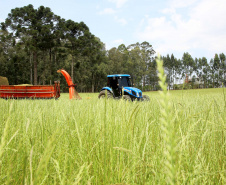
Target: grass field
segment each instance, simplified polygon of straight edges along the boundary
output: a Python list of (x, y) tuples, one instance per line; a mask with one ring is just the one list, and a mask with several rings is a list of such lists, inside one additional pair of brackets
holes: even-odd
[[(81, 94), (82, 100), (69, 100), (69, 94), (61, 94), (60, 100), (6, 100), (0, 99), (0, 184), (99, 184), (200, 184), (226, 184), (226, 89), (207, 89), (203, 90), (170, 91), (169, 101), (171, 110), (164, 112), (161, 104), (162, 96), (157, 92), (143, 93), (150, 96), (150, 102), (128, 102), (120, 100), (97, 99), (98, 94)], [(169, 130), (164, 130), (162, 126), (164, 120), (170, 125)]]

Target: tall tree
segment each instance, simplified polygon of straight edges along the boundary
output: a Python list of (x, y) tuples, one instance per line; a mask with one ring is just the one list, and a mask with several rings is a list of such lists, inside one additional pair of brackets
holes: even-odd
[[(129, 45), (128, 48), (130, 59), (129, 59), (132, 63), (134, 71), (133, 74), (135, 78), (136, 83), (140, 84), (142, 89), (146, 84), (148, 77), (149, 66), (151, 66), (151, 61), (152, 63), (154, 59), (153, 56), (155, 53), (154, 49), (153, 48), (149, 43), (145, 41), (145, 42), (133, 44)], [(142, 82), (141, 84), (139, 83)]]
[(202, 57), (201, 61), (201, 65), (200, 65), (202, 69), (202, 78), (204, 82), (204, 87), (206, 88), (208, 84), (208, 82), (210, 71), (210, 67), (208, 63), (206, 58), (204, 57)]
[(9, 66), (9, 60), (7, 60), (9, 56), (10, 51), (13, 46), (12, 45), (12, 39), (11, 35), (6, 32), (7, 31), (0, 30), (0, 76), (4, 76), (6, 77), (8, 72)]
[(182, 77), (185, 77), (186, 74), (190, 76), (191, 76), (193, 72), (194, 60), (191, 55), (187, 52), (183, 54), (182, 60), (183, 68), (183, 72)]
[(106, 69), (107, 67), (105, 61), (106, 63), (105, 54), (106, 56), (105, 46), (100, 40), (100, 39), (91, 34), (90, 34), (86, 36), (89, 37), (89, 41), (86, 44), (86, 46), (84, 52), (86, 54), (88, 63), (89, 63), (89, 69), (91, 73), (91, 82), (92, 92), (95, 92), (95, 86), (99, 87), (101, 79), (105, 78), (106, 74)]
[(30, 4), (30, 5), (19, 8), (12, 9), (4, 23), (2, 23), (2, 29), (7, 30), (7, 28), (9, 32), (12, 31), (13, 35), (14, 36), (16, 40), (21, 40), (21, 39), (25, 34), (29, 40), (30, 49), (33, 54), (34, 70), (34, 83), (36, 86), (37, 82), (37, 72), (38, 58), (37, 54), (39, 49), (42, 48), (44, 43), (48, 44), (52, 44), (51, 43), (47, 38), (48, 38), (53, 34), (53, 30), (51, 29), (55, 23), (55, 15), (52, 13), (50, 8), (46, 8), (42, 6), (40, 6), (38, 10), (34, 9), (33, 5)]
[(169, 55), (168, 53), (166, 57), (163, 57), (163, 59), (164, 65), (163, 63), (165, 71), (167, 75), (167, 80), (168, 88), (172, 87), (171, 86), (172, 78), (172, 73), (173, 65), (171, 61), (171, 59)]
[(123, 66), (125, 65), (122, 63), (126, 62), (123, 60), (123, 56), (122, 52), (121, 52), (115, 47), (113, 48), (112, 48), (108, 51), (108, 55), (109, 71), (111, 73), (116, 73), (114, 74), (124, 73), (125, 69)]
[(225, 87), (226, 85), (226, 81), (225, 77), (226, 69), (226, 57), (224, 53), (222, 53), (219, 55), (220, 57), (221, 68), (223, 72), (223, 83)]
[(75, 59), (79, 57), (83, 51), (83, 49), (87, 43), (89, 39), (90, 34), (89, 29), (83, 22), (78, 23), (71, 20), (67, 20), (65, 24), (65, 30), (64, 34), (67, 41), (65, 46), (68, 48), (70, 53), (72, 57), (71, 68), (71, 75), (73, 81), (74, 79), (74, 69)]
[[(215, 54), (214, 60), (213, 63), (213, 69), (216, 71), (214, 73), (216, 74), (214, 74), (216, 78), (214, 78), (218, 80), (215, 82), (213, 82), (217, 84), (217, 86), (219, 86), (219, 82), (220, 72), (220, 60), (218, 54)], [(217, 70), (217, 74), (216, 72)]]
[(131, 66), (129, 62), (129, 52), (127, 48), (124, 44), (120, 44), (122, 45), (119, 45), (117, 49), (118, 49), (120, 55), (119, 59), (120, 57), (121, 62), (121, 66), (123, 70), (123, 73), (127, 73), (126, 74), (130, 73), (131, 69)]

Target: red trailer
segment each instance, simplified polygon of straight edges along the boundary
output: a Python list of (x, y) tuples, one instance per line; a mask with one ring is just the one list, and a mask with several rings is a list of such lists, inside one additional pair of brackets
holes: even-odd
[(8, 99), (11, 98), (18, 99), (22, 98), (41, 99), (49, 99), (54, 98), (56, 99), (60, 97), (60, 82), (56, 81), (55, 83), (54, 81), (54, 85), (0, 85), (0, 98)]
[[(49, 99), (53, 98), (58, 99), (60, 96), (60, 83), (59, 81), (55, 81), (53, 86), (49, 85), (5, 85), (0, 85), (0, 98), (8, 99), (11, 98), (18, 99), (22, 98), (41, 99)], [(69, 91), (69, 99), (82, 99), (79, 95), (75, 88), (75, 85), (77, 84), (74, 84), (70, 76), (64, 69), (61, 69), (56, 72), (61, 73), (62, 73), (66, 80), (68, 85)]]
[[(60, 82), (56, 81), (55, 80), (54, 85), (6, 85), (4, 84), (8, 84), (8, 79), (7, 82), (3, 83), (4, 85), (0, 85), (0, 98), (8, 99), (11, 98), (17, 99), (22, 98), (41, 99), (49, 99), (54, 98), (56, 99), (60, 97)], [(75, 85), (72, 80), (69, 74), (63, 69), (61, 69), (56, 72), (61, 73), (62, 73), (66, 80), (68, 85), (69, 91), (69, 99), (82, 99), (79, 95), (75, 88)], [(1, 80), (4, 81), (6, 80)]]

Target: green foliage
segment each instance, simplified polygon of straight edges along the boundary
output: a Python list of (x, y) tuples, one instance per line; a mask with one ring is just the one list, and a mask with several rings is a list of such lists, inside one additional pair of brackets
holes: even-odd
[[(4, 49), (0, 51), (0, 70), (2, 76), (7, 76), (11, 84), (27, 83), (36, 84), (42, 84), (51, 83), (58, 78), (62, 78), (62, 89), (65, 89), (66, 85), (65, 80), (56, 73), (57, 70), (63, 68), (71, 72), (72, 79), (76, 82), (82, 83), (78, 90), (90, 91), (88, 90), (91, 85), (86, 82), (92, 78), (92, 87), (98, 83), (98, 78), (107, 75), (102, 70), (105, 56), (103, 49), (103, 44), (93, 35), (89, 32), (89, 28), (83, 22), (77, 23), (71, 20), (66, 21), (53, 13), (50, 8), (41, 6), (35, 10), (32, 4), (24, 7), (12, 9), (5, 22), (1, 23), (1, 41)], [(86, 74), (82, 76), (86, 71), (87, 66), (92, 67), (92, 72)], [(76, 75), (74, 75), (74, 71), (76, 71)]]
[[(157, 68), (156, 61), (154, 57), (155, 52), (152, 45), (145, 41), (141, 43), (136, 43), (126, 46), (123, 44), (106, 51), (105, 46), (101, 39), (92, 34), (87, 25), (83, 22), (75, 22), (72, 20), (66, 20), (53, 13), (49, 7), (40, 6), (37, 10), (31, 4), (20, 8), (12, 9), (5, 21), (1, 23), (0, 30), (0, 75), (8, 78), (10, 84), (23, 84), (27, 83), (34, 84), (51, 84), (56, 80), (61, 80), (62, 91), (67, 91), (67, 85), (64, 78), (55, 72), (62, 67), (69, 72), (74, 82), (78, 84), (77, 89), (81, 92), (96, 92), (106, 85), (106, 74), (120, 73), (131, 74), (134, 85), (145, 91), (161, 89), (158, 84)], [(216, 54), (214, 58), (209, 63), (205, 57), (192, 59), (194, 58), (186, 51), (180, 59), (175, 58), (173, 54), (162, 56), (165, 75), (168, 89), (178, 88), (174, 84), (183, 83), (186, 75), (190, 77), (194, 76), (202, 81), (205, 88), (210, 87), (219, 87), (223, 84), (226, 87), (226, 81), (225, 77), (226, 69), (225, 54)], [(195, 87), (193, 83), (192, 88)]]

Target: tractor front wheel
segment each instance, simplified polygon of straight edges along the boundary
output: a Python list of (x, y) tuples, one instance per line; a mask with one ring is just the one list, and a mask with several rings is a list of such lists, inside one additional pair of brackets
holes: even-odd
[(128, 95), (124, 95), (123, 98), (124, 100), (128, 101), (132, 101), (130, 96)]
[(142, 100), (145, 101), (150, 101), (150, 99), (148, 95), (143, 95), (143, 96)]
[[(105, 92), (107, 90), (103, 90), (99, 93), (98, 98), (100, 99), (105, 98), (106, 95)], [(113, 94), (108, 91), (107, 92), (107, 98), (113, 98)]]

